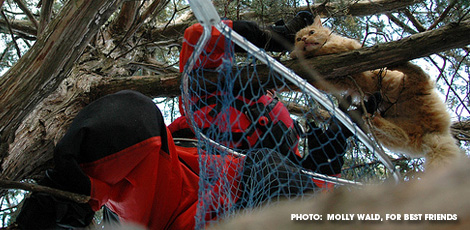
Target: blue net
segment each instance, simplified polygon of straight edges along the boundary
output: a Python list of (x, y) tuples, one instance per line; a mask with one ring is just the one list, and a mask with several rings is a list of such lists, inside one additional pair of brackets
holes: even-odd
[[(358, 140), (356, 132), (349, 130), (338, 120), (335, 111), (329, 111), (319, 104), (303, 86), (291, 82), (273, 70), (271, 63), (261, 64), (252, 51), (235, 53), (230, 33), (227, 37), (214, 32), (214, 28), (210, 39), (200, 55), (196, 57), (195, 66), (192, 70), (187, 70), (188, 79), (183, 100), (186, 106), (185, 111), (198, 142), (200, 174), (198, 208), (196, 218), (196, 228), (200, 229), (211, 223), (241, 212), (248, 212), (261, 206), (270, 205), (285, 199), (304, 199), (320, 192), (328, 191), (338, 186), (382, 181), (390, 176), (387, 169), (376, 156)], [(332, 105), (339, 106), (341, 99), (324, 94)], [(340, 108), (346, 112), (355, 111), (347, 103)], [(185, 40), (185, 46), (195, 48), (197, 42)]]

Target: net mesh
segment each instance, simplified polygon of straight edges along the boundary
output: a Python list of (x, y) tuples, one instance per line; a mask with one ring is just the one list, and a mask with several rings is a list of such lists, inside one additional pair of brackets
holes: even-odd
[[(333, 189), (341, 184), (332, 183), (329, 179), (338, 178), (348, 181), (367, 183), (384, 180), (389, 176), (385, 166), (358, 140), (354, 132), (349, 131), (336, 119), (335, 114), (323, 108), (300, 86), (293, 84), (271, 69), (269, 64), (260, 64), (251, 52), (235, 53), (231, 38), (212, 34), (209, 44), (205, 47), (194, 68), (189, 74), (188, 95), (182, 99), (188, 101), (186, 111), (189, 115), (198, 142), (200, 173), (199, 203), (196, 217), (196, 228), (200, 229), (211, 223), (241, 212), (248, 212), (263, 205), (270, 205), (284, 199), (300, 199), (313, 196), (319, 192)], [(337, 99), (327, 95), (332, 104), (337, 104)], [(186, 45), (193, 46), (196, 44), (185, 40)]]

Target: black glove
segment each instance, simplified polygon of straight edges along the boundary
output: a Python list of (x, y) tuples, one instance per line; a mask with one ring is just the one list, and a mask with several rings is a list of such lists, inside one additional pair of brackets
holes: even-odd
[(314, 20), (313, 16), (310, 12), (306, 11), (299, 11), (294, 18), (285, 23), (281, 20), (277, 22), (273, 26), (269, 27), (269, 29), (276, 33), (277, 36), (279, 36), (284, 39), (290, 43), (294, 43), (295, 38), (295, 34), (300, 30), (312, 24)]
[(307, 192), (312, 192), (315, 186), (311, 177), (301, 172), (301, 168), (293, 163), (285, 156), (271, 149), (264, 148), (258, 149), (247, 154), (245, 159), (241, 184), (241, 188), (243, 192), (238, 203), (240, 207), (255, 207), (261, 205), (273, 197), (293, 197), (301, 195)]
[(346, 151), (348, 145), (347, 138), (353, 134), (335, 118), (331, 119), (328, 129), (324, 130), (316, 126), (315, 122), (308, 122), (309, 130), (307, 134), (309, 154), (301, 163), (302, 167), (312, 170), (312, 171), (328, 175), (340, 174), (344, 162), (343, 157)]
[(58, 198), (46, 193), (35, 193), (37, 192), (31, 194), (31, 196), (25, 199), (24, 203), (16, 221), (20, 229), (58, 229), (81, 228), (88, 226), (91, 222), (94, 216), (94, 213), (89, 204), (85, 203), (77, 203), (67, 200)]

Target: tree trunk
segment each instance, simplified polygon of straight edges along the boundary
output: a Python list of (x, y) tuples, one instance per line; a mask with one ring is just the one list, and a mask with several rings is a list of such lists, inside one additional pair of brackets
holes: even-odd
[[(65, 79), (89, 42), (92, 37), (121, 3), (124, 0), (84, 0), (82, 1), (69, 1), (63, 8), (60, 15), (53, 21), (49, 25), (33, 46), (0, 80), (0, 108), (3, 108), (0, 112), (0, 157), (3, 161), (9, 154), (20, 155), (23, 152), (9, 152), (9, 146), (15, 139), (15, 132), (23, 121), (36, 107), (41, 101), (55, 91), (60, 83)], [(51, 143), (46, 149), (52, 148)], [(23, 161), (23, 164), (28, 164), (28, 161)]]

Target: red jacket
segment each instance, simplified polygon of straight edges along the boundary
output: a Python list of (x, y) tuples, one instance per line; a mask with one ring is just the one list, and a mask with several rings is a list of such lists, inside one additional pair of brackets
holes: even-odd
[[(162, 141), (160, 137), (153, 137), (99, 160), (79, 165), (90, 179), (92, 188), (90, 205), (96, 211), (103, 205), (107, 206), (120, 217), (121, 221), (136, 223), (151, 229), (194, 229), (198, 198), (199, 167), (197, 149), (175, 146), (170, 134), (167, 140), (162, 140), (169, 143), (169, 153), (164, 152), (161, 148)], [(225, 173), (233, 175), (227, 178), (240, 178), (236, 175), (237, 167), (241, 167), (242, 159), (228, 157), (224, 159), (217, 159), (229, 167), (224, 167)], [(236, 189), (238, 185), (238, 180), (234, 180), (232, 185), (234, 190), (233, 194), (237, 194)], [(219, 200), (212, 200), (212, 202), (222, 204), (225, 197), (220, 197)], [(210, 202), (205, 199), (198, 202)], [(235, 201), (238, 197), (231, 197)]]

